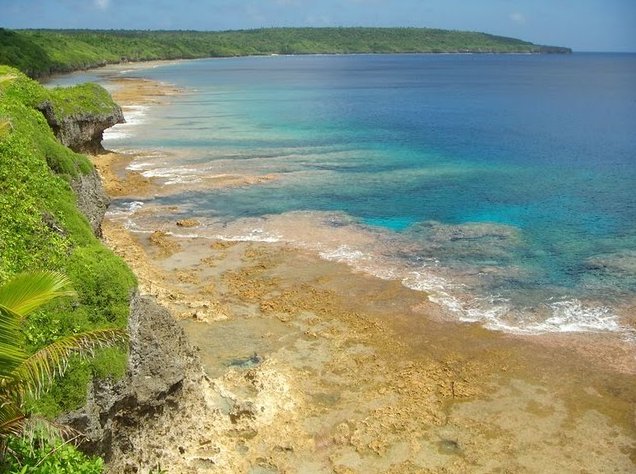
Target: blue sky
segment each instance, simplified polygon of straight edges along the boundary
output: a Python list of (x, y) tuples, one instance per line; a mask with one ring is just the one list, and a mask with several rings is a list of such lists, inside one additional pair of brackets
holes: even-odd
[(536, 43), (568, 46), (579, 51), (636, 51), (636, 0), (0, 0), (0, 26), (10, 28), (90, 28), (113, 29), (180, 29), (217, 30), (280, 26), (411, 26), (480, 31), (525, 39)]

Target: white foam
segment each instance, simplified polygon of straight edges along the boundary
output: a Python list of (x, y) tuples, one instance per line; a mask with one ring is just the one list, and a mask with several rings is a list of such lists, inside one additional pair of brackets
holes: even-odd
[(149, 162), (137, 161), (135, 161), (131, 163), (126, 167), (127, 170), (136, 171), (141, 171), (151, 167), (154, 166), (153, 163)]
[(179, 238), (196, 238), (203, 237), (199, 234), (193, 233), (184, 234), (182, 233), (176, 233), (174, 232), (168, 231), (164, 234), (174, 237)]
[(431, 291), (435, 292), (444, 291), (452, 287), (452, 284), (445, 278), (430, 273), (426, 273), (422, 270), (420, 271), (412, 271), (402, 280), (402, 284), (408, 288), (419, 291), (424, 291), (428, 292)]
[(456, 314), (462, 315), (466, 312), (464, 306), (457, 297), (452, 295), (447, 291), (453, 286), (449, 281), (442, 277), (422, 271), (414, 271), (409, 273), (406, 277), (402, 279), (402, 284), (406, 287), (418, 291), (427, 292), (429, 301), (439, 305)]
[(346, 245), (343, 245), (334, 250), (325, 251), (319, 252), (320, 257), (326, 260), (339, 262), (346, 263), (350, 264), (358, 261), (364, 258), (365, 254), (358, 250), (353, 250)]
[(114, 208), (110, 208), (106, 213), (110, 216), (129, 216), (133, 214), (144, 206), (144, 203), (140, 201), (133, 201), (122, 206)]
[(628, 334), (631, 330), (620, 325), (617, 317), (610, 308), (603, 306), (586, 305), (576, 299), (556, 302), (548, 305), (551, 316), (541, 321), (512, 324), (505, 318), (506, 314), (495, 314), (491, 317), (487, 317), (484, 326), (489, 329), (519, 334), (534, 335), (550, 333), (599, 332), (616, 332)]
[(125, 131), (116, 129), (114, 130), (112, 129), (116, 127), (112, 127), (112, 128), (105, 131), (103, 135), (103, 140), (119, 140), (128, 136), (129, 136), (129, 133)]
[[(319, 256), (325, 260), (338, 262), (347, 264), (355, 270), (363, 272), (384, 280), (392, 280), (399, 279), (399, 270), (390, 264), (390, 263), (374, 257), (361, 251), (353, 249), (346, 245), (342, 245), (334, 249), (318, 251)], [(304, 247), (309, 248), (306, 244)]]
[(428, 299), (455, 314), (460, 321), (481, 323), (487, 329), (519, 334), (542, 334), (554, 332), (564, 333), (575, 332), (628, 332), (628, 328), (623, 327), (611, 309), (605, 306), (586, 305), (577, 299), (558, 301), (547, 305), (550, 316), (542, 321), (524, 321), (523, 312), (513, 311), (505, 299), (494, 297), (479, 298), (466, 296), (462, 298), (451, 293), (453, 286), (448, 280), (438, 276), (421, 272), (413, 272), (401, 281), (408, 288), (429, 293)]
[(110, 128), (104, 131), (103, 138), (105, 140), (118, 140), (130, 136), (136, 126), (144, 122), (149, 107), (142, 105), (130, 105), (122, 107), (122, 109), (126, 122), (121, 124), (117, 124)]
[[(481, 296), (472, 287), (472, 275), (454, 275), (451, 269), (444, 268), (434, 259), (425, 262), (421, 260), (416, 267), (400, 258), (385, 256), (392, 254), (385, 241), (377, 241), (377, 236), (354, 225), (332, 226), (333, 222), (343, 222), (342, 217), (310, 213), (291, 213), (284, 216), (271, 216), (264, 218), (246, 218), (234, 223), (223, 224), (223, 228), (210, 232), (210, 237), (226, 241), (272, 243), (283, 242), (315, 252), (323, 259), (347, 264), (353, 269), (382, 279), (399, 281), (407, 288), (424, 292), (430, 301), (443, 307), (457, 321), (476, 323), (491, 330), (528, 335), (548, 333), (593, 332), (615, 332), (629, 336), (634, 332), (621, 325), (617, 316), (608, 307), (572, 299), (551, 302), (531, 308), (519, 308), (500, 296)], [(150, 170), (149, 175), (163, 177), (182, 175), (186, 176), (194, 170), (187, 168), (160, 168)], [(121, 214), (130, 214), (142, 206), (142, 202), (132, 202)], [(149, 164), (141, 162), (135, 164), (135, 168), (142, 170)], [(195, 237), (198, 235), (179, 235), (179, 237)]]
[(619, 331), (623, 329), (618, 320), (618, 316), (613, 313), (611, 309), (605, 306), (586, 306), (577, 299), (555, 302), (549, 305), (552, 311), (552, 316), (535, 327), (540, 330), (554, 332), (577, 332), (600, 331)]
[(215, 238), (221, 240), (225, 241), (242, 242), (254, 242), (275, 243), (281, 241), (281, 236), (270, 234), (259, 228), (251, 230), (248, 234), (242, 234), (230, 236), (226, 235), (216, 235)]
[(149, 178), (166, 178), (169, 180), (164, 184), (187, 183), (198, 182), (202, 179), (198, 175), (198, 170), (191, 168), (153, 168), (153, 169), (142, 171), (142, 176)]
[(126, 122), (127, 123), (119, 125), (133, 125), (138, 124), (144, 121), (144, 118), (147, 114), (148, 109), (149, 111), (149, 106), (141, 105), (127, 105), (122, 108)]

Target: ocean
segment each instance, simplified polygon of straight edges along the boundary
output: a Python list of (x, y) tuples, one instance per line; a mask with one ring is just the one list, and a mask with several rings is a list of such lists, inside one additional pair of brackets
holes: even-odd
[[(111, 212), (121, 214), (152, 206), (174, 209), (163, 217), (166, 221), (192, 216), (204, 225), (191, 231), (215, 239), (281, 242), (316, 253), (381, 278), (398, 280), (446, 308), (452, 318), (479, 323), (490, 329), (526, 334), (579, 331), (612, 331), (636, 340), (631, 324), (636, 295), (636, 54), (522, 55), (338, 55), (253, 57), (183, 61), (145, 69), (119, 70), (118, 75), (147, 78), (180, 86), (185, 90), (164, 105), (127, 108), (128, 123), (106, 131), (104, 145), (112, 150), (141, 153), (130, 167), (163, 182), (168, 193), (141, 201), (115, 200)], [(113, 76), (97, 72), (64, 77), (59, 85), (89, 79), (107, 82)], [(129, 227), (147, 232), (157, 226), (157, 214), (152, 223), (131, 213)], [(237, 177), (236, 186), (209, 185), (216, 178)]]

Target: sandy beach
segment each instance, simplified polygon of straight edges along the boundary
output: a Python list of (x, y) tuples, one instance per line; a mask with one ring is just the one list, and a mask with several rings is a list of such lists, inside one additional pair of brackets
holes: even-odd
[[(139, 211), (162, 216), (153, 233), (133, 233), (126, 228), (127, 217), (109, 214), (103, 224), (104, 241), (134, 269), (143, 293), (153, 295), (178, 318), (192, 343), (199, 347), (207, 383), (188, 387), (188, 402), (176, 411), (166, 411), (135, 443), (137, 462), (148, 469), (160, 465), (169, 472), (334, 472), (338, 473), (503, 472), (633, 472), (636, 466), (636, 365), (634, 345), (611, 334), (561, 334), (522, 337), (483, 329), (480, 325), (455, 322), (420, 291), (409, 290), (398, 282), (378, 279), (283, 243), (233, 242), (193, 236), (202, 222), (178, 218), (178, 208), (154, 208), (150, 205)], [(110, 196), (131, 199), (180, 192), (187, 184), (167, 186), (126, 168), (137, 157), (110, 153), (93, 158)], [(182, 90), (142, 79), (118, 79), (113, 96), (123, 107), (143, 104), (158, 109)], [(250, 186), (276, 176), (209, 176), (195, 186)]]

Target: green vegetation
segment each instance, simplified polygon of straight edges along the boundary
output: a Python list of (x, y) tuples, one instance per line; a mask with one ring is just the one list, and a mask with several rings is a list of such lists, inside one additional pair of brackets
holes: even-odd
[[(27, 410), (27, 402), (29, 398), (36, 399), (51, 385), (56, 376), (65, 372), (71, 355), (75, 353), (85, 356), (91, 354), (95, 348), (112, 344), (125, 339), (126, 334), (124, 329), (99, 329), (62, 336), (43, 346), (33, 353), (26, 351), (27, 341), (22, 328), (28, 315), (60, 297), (76, 295), (69, 289), (70, 281), (62, 275), (46, 271), (35, 272), (19, 274), (0, 287), (0, 465), (4, 464), (7, 452), (11, 449), (8, 443), (20, 446), (20, 442), (15, 439), (19, 435), (37, 433), (37, 427)], [(18, 462), (24, 462), (14, 453), (10, 457)], [(49, 452), (43, 452), (40, 457), (48, 456)]]
[(127, 61), (167, 59), (281, 54), (346, 53), (415, 53), (462, 52), (529, 53), (570, 53), (568, 48), (542, 46), (520, 40), (481, 33), (421, 28), (272, 28), (264, 29), (212, 32), (176, 31), (101, 31), (79, 30), (25, 30), (13, 31), (0, 29), (0, 63), (14, 66), (34, 77)]
[(100, 458), (87, 456), (77, 450), (71, 444), (64, 444), (58, 440), (41, 440), (36, 447), (29, 439), (13, 437), (10, 442), (8, 447), (16, 456), (7, 456), (7, 464), (2, 467), (4, 472), (11, 474), (101, 474), (104, 469), (104, 461)]
[[(9, 281), (18, 273), (43, 270), (60, 272), (67, 275), (77, 296), (54, 301), (34, 311), (16, 327), (5, 321), (0, 322), (0, 334), (11, 336), (20, 349), (12, 351), (13, 357), (37, 354), (57, 341), (77, 341), (81, 334), (111, 328), (125, 328), (127, 324), (129, 295), (136, 284), (134, 277), (123, 261), (103, 246), (94, 235), (85, 217), (78, 211), (70, 183), (72, 179), (93, 171), (92, 165), (86, 156), (72, 152), (57, 141), (44, 117), (37, 107), (47, 101), (59, 117), (92, 112), (101, 112), (114, 106), (104, 89), (93, 85), (76, 87), (65, 90), (47, 90), (17, 70), (6, 66), (0, 66), (0, 286)], [(38, 397), (24, 393), (17, 402), (2, 401), (2, 408), (51, 418), (84, 404), (88, 382), (95, 376), (117, 378), (125, 374), (126, 352), (122, 346), (95, 350), (95, 357), (89, 360), (75, 356), (71, 357), (64, 377), (58, 378), (50, 390)], [(30, 443), (13, 437), (8, 444), (28, 468), (15, 463), (2, 467), (10, 472), (102, 472), (102, 460), (86, 458), (69, 445), (58, 447), (59, 441)], [(56, 447), (55, 455), (47, 457), (38, 468), (33, 467), (51, 447)], [(12, 361), (2, 359), (2, 371), (10, 370)], [(47, 375), (45, 371), (33, 374)]]
[[(39, 100), (56, 100), (43, 88), (14, 70), (0, 67), (0, 104), (0, 116), (11, 125), (11, 130), (0, 138), (0, 283), (18, 272), (41, 269), (59, 270), (69, 275), (78, 294), (78, 302), (59, 302), (50, 311), (35, 313), (27, 322), (24, 335), (32, 351), (64, 335), (93, 329), (107, 323), (124, 328), (127, 318), (129, 293), (134, 284), (134, 278), (123, 262), (106, 249), (92, 234), (89, 224), (75, 207), (75, 199), (68, 182), (69, 178), (92, 169), (89, 161), (82, 155), (75, 154), (58, 143), (40, 112), (33, 108)], [(95, 369), (104, 372), (101, 354), (94, 363), (79, 364), (70, 371), (68, 379), (57, 387), (60, 400), (83, 400), (86, 383)], [(77, 407), (59, 406), (45, 397), (41, 404), (46, 405), (48, 414), (55, 414), (63, 409)], [(122, 363), (118, 363), (116, 375), (120, 375)], [(125, 356), (120, 350), (120, 360)]]
[(102, 87), (93, 83), (85, 83), (73, 87), (61, 88), (57, 88), (49, 91), (49, 97), (52, 103), (55, 114), (58, 119), (71, 116), (76, 116), (84, 114), (105, 115), (112, 113), (113, 109), (113, 102), (109, 93)]

